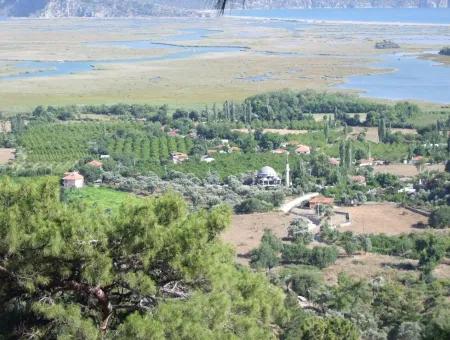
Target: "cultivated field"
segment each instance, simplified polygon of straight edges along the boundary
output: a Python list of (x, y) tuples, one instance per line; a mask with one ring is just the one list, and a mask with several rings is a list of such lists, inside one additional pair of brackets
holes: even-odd
[[(374, 173), (387, 173), (402, 177), (413, 177), (419, 174), (418, 168), (414, 165), (408, 164), (390, 164), (388, 165), (374, 166)], [(424, 166), (421, 172), (433, 171), (437, 171), (441, 172), (445, 171), (445, 166), (442, 164), (432, 164), (434, 165)]]
[[(364, 234), (375, 233), (373, 234), (383, 233), (389, 235), (397, 235), (397, 234), (414, 232), (424, 230), (419, 228), (420, 223), (425, 224), (429, 223), (427, 217), (413, 212), (403, 208), (398, 207), (394, 204), (384, 203), (379, 204), (370, 204), (354, 207), (340, 207), (336, 210), (350, 213), (351, 225), (339, 228), (339, 231), (351, 231), (358, 234)], [(338, 217), (336, 214), (331, 221), (336, 223)]]

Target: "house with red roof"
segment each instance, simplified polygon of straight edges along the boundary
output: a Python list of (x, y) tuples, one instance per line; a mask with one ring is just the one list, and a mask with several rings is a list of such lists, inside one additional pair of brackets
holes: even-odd
[(366, 185), (366, 180), (365, 176), (358, 175), (356, 176), (352, 176), (351, 179), (352, 182), (360, 185)]
[(295, 153), (300, 154), (309, 155), (311, 152), (311, 148), (309, 146), (305, 145), (298, 145), (296, 149), (295, 148)]
[(309, 205), (310, 209), (314, 209), (318, 206), (333, 206), (334, 202), (334, 198), (326, 197), (321, 195), (313, 197), (309, 201)]
[(67, 189), (72, 188), (82, 188), (84, 185), (84, 177), (78, 172), (69, 172), (65, 174), (63, 178), (63, 187)]
[(104, 164), (100, 161), (96, 160), (93, 160), (87, 163), (88, 165), (98, 169), (101, 169), (103, 165)]

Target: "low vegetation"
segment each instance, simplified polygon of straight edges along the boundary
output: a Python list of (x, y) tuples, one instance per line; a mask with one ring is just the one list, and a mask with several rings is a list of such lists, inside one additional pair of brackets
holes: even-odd
[[(425, 172), (426, 163), (442, 164), (450, 157), (449, 114), (438, 112), (431, 122), (414, 123), (425, 115), (419, 107), (407, 102), (384, 104), (346, 94), (280, 91), (253, 96), (240, 103), (230, 101), (200, 110), (169, 110), (167, 106), (135, 105), (44, 107), (10, 118), (11, 131), (1, 132), (0, 146), (17, 149), (15, 162), (1, 165), (0, 205), (0, 280), (0, 338), (39, 338), (76, 337), (89, 339), (128, 338), (152, 338), (339, 339), (448, 339), (449, 281), (435, 274), (450, 255), (449, 216), (449, 172)], [(285, 233), (265, 231), (259, 244), (256, 239), (240, 256), (249, 267), (236, 265), (233, 253), (218, 238), (229, 225), (231, 213), (263, 218), (288, 200), (313, 191), (333, 199), (335, 205), (354, 206), (370, 202), (393, 202), (431, 217), (415, 227), (414, 233), (389, 236), (384, 234), (343, 232), (330, 224), (335, 211), (332, 206), (319, 205), (316, 209), (298, 208), (301, 217), (287, 222)], [(391, 255), (409, 262), (395, 275), (354, 279), (340, 273), (336, 285), (327, 284), (324, 275), (355, 255)], [(375, 162), (411, 162), (419, 175), (409, 179), (374, 170)], [(255, 174), (264, 166), (272, 166), (283, 184), (273, 188), (255, 185)], [(60, 177), (67, 171), (77, 171), (84, 176), (85, 188), (61, 190)], [(285, 187), (287, 161), (290, 166), (291, 186)], [(291, 129), (307, 129), (307, 133), (285, 133)], [(367, 138), (368, 129), (376, 132), (378, 138)]]

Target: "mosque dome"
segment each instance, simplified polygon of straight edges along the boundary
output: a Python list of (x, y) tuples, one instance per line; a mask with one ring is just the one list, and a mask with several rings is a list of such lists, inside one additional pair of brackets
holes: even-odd
[(265, 166), (259, 170), (258, 175), (260, 177), (278, 177), (278, 175), (275, 170), (271, 167), (267, 166)]

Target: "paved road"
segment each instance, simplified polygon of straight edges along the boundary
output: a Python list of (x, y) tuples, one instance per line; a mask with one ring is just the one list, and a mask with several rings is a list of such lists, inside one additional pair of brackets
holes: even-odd
[(308, 201), (312, 198), (317, 196), (320, 194), (318, 193), (309, 193), (296, 198), (288, 202), (283, 204), (280, 208), (281, 211), (285, 213), (287, 213), (291, 211), (294, 208), (302, 204), (303, 202)]

